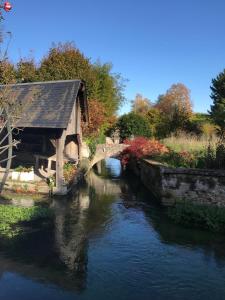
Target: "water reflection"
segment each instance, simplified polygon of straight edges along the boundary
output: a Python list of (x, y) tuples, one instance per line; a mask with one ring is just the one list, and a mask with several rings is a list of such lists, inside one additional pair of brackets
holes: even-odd
[(57, 200), (53, 201), (52, 208), (54, 208), (55, 214), (55, 246), (58, 253), (60, 259), (70, 271), (79, 272), (85, 273), (87, 268), (87, 250), (88, 244), (86, 228), (87, 216), (86, 212), (89, 206), (90, 200), (89, 195), (85, 193), (80, 192), (72, 202)]
[[(34, 231), (26, 235), (22, 238), (9, 241), (0, 240), (0, 277), (9, 272), (26, 277), (42, 284), (42, 289), (47, 289), (49, 284), (54, 284), (59, 290), (73, 291), (73, 296), (62, 296), (58, 299), (75, 299), (75, 294), (78, 298), (82, 295), (83, 299), (92, 299), (94, 294), (97, 299), (140, 299), (149, 299), (150, 294), (155, 299), (202, 299), (196, 297), (198, 288), (203, 295), (208, 281), (190, 283), (192, 288), (185, 286), (185, 283), (202, 276), (207, 270), (211, 270), (210, 281), (218, 291), (221, 300), (224, 292), (222, 276), (225, 276), (225, 241), (223, 237), (214, 235), (207, 232), (188, 229), (177, 226), (168, 220), (165, 213), (151, 194), (139, 183), (138, 178), (128, 175), (120, 176), (119, 161), (111, 160), (101, 165), (101, 175), (94, 169), (89, 175), (87, 179), (70, 199), (53, 199), (51, 205), (56, 214), (53, 226), (40, 228), (36, 227)], [(55, 299), (52, 291), (48, 299)], [(176, 292), (170, 287), (176, 285)], [(3, 300), (9, 300), (6, 295)], [(29, 300), (36, 299), (31, 296)]]

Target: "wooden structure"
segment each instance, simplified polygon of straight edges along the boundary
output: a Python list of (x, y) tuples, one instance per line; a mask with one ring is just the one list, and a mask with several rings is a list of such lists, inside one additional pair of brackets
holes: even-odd
[(10, 86), (10, 96), (19, 107), (19, 117), (14, 126), (18, 128), (15, 133), (15, 138), (21, 141), (16, 150), (16, 157), (13, 162), (13, 167), (20, 165), (27, 166), (35, 166), (35, 173), (41, 177), (48, 177), (56, 173), (56, 193), (61, 194), (65, 194), (65, 188), (63, 174), (63, 167), (65, 162), (69, 161), (77, 163), (80, 158), (80, 152), (82, 144), (81, 118), (84, 122), (88, 122), (88, 108), (84, 81), (78, 80), (67, 80), (65, 81), (58, 81), (18, 84)]

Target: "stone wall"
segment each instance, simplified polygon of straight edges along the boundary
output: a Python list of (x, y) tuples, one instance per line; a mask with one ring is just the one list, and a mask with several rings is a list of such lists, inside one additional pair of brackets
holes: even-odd
[(144, 185), (165, 205), (173, 205), (176, 201), (183, 200), (189, 201), (193, 203), (210, 205), (223, 206), (225, 207), (225, 171), (217, 170), (190, 169), (182, 168), (171, 168), (150, 160), (144, 159), (146, 160), (133, 161), (129, 164), (129, 168), (138, 176), (140, 177)]

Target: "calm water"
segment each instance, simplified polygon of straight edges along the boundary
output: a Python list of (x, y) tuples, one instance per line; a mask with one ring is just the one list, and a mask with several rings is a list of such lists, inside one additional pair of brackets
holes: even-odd
[(71, 199), (53, 200), (51, 205), (56, 214), (55, 223), (52, 228), (36, 228), (32, 233), (28, 233), (22, 238), (8, 242), (0, 241), (0, 300), (11, 300), (20, 299), (34, 300), (49, 299), (59, 300), (82, 299), (130, 299), (161, 299), (193, 299), (225, 299), (225, 237), (213, 235), (203, 231), (192, 230), (173, 225), (166, 217), (163, 212), (154, 202), (152, 197), (135, 178), (120, 178), (120, 169), (118, 161), (111, 159), (106, 162), (106, 168), (102, 168), (102, 176), (92, 172), (87, 181)]

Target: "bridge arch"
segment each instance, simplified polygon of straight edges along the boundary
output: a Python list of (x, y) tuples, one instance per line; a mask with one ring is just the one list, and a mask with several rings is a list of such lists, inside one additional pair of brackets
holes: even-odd
[(102, 160), (112, 157), (118, 157), (121, 152), (130, 145), (120, 144), (98, 144), (96, 148), (96, 152), (90, 163), (88, 170), (88, 171), (96, 164)]

